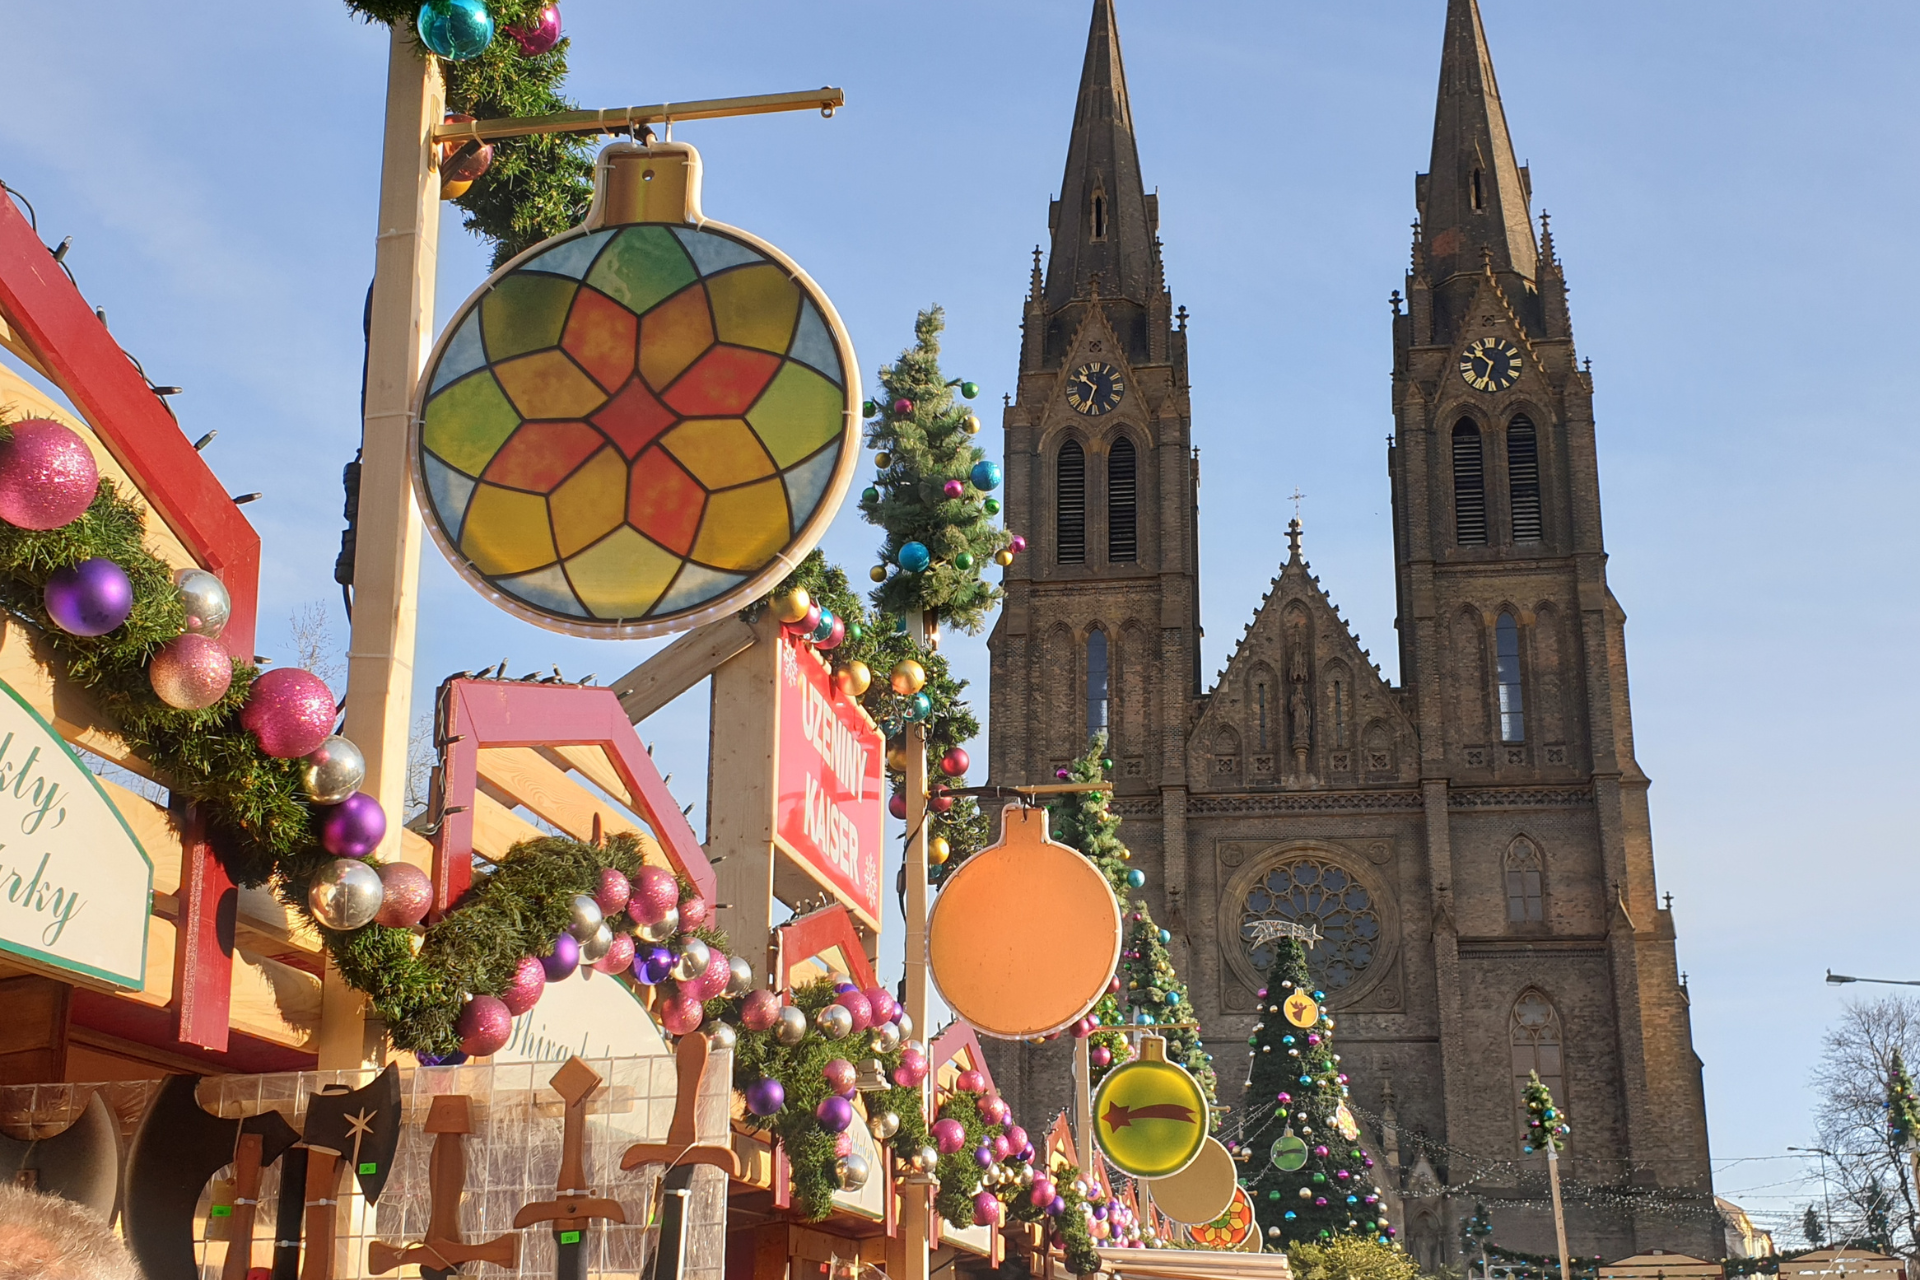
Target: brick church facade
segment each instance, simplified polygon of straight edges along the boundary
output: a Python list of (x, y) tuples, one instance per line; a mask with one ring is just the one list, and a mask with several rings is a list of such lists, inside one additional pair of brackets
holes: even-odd
[[(1388, 685), (1307, 564), (1295, 524), (1279, 572), (1212, 689), (1201, 686), (1196, 442), (1189, 401), (1186, 327), (1161, 271), (1157, 203), (1140, 174), (1112, 0), (1096, 0), (1060, 196), (1050, 207), (1051, 250), (1025, 298), (1018, 393), (1004, 415), (1007, 515), (1032, 545), (1008, 572), (1006, 602), (992, 635), (990, 782), (1044, 779), (1105, 729), (1128, 840), (1189, 988), (1235, 1115), (1264, 952), (1242, 932), (1259, 918), (1313, 920), (1327, 938), (1310, 955), (1339, 1020), (1339, 1045), (1369, 1141), (1396, 1191), (1403, 1241), (1428, 1266), (1458, 1259), (1458, 1220), (1484, 1199), (1503, 1246), (1553, 1251), (1540, 1159), (1521, 1154), (1518, 1085), (1537, 1068), (1577, 1125), (1565, 1160), (1571, 1252), (1613, 1258), (1655, 1247), (1717, 1258), (1725, 1251), (1712, 1199), (1702, 1081), (1668, 912), (1656, 892), (1646, 778), (1634, 759), (1622, 611), (1606, 583), (1592, 381), (1576, 359), (1562, 271), (1544, 215), (1536, 238), (1529, 171), (1516, 163), (1476, 0), (1449, 0), (1430, 168), (1414, 182), (1419, 222), (1393, 330), (1391, 487), (1401, 684)], [(1066, 1102), (1065, 1044), (1000, 1047), (995, 1075), (1031, 1115)]]

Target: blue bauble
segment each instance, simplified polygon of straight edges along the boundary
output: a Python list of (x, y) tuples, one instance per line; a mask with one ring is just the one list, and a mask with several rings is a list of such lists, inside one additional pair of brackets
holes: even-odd
[(1128, 885), (1134, 888), (1139, 888), (1143, 886), (1146, 878), (1144, 872), (1137, 869), (1128, 870), (1126, 878)]
[(1166, 994), (1165, 1003), (1171, 1006), (1180, 1003), (1180, 993), (1176, 991), (1170, 991)]
[(897, 557), (897, 562), (902, 569), (908, 572), (918, 573), (927, 569), (931, 562), (930, 553), (925, 545), (916, 541), (909, 541), (900, 547)]
[(1297, 1216), (1296, 1212), (1292, 1210), (1287, 1210), (1284, 1215), (1285, 1219), (1292, 1220), (1296, 1218)]
[(451, 60), (467, 60), (479, 56), (490, 44), (494, 35), (494, 21), (483, 0), (426, 0), (416, 16), (416, 26), (421, 43), (436, 55)]
[(982, 460), (974, 465), (970, 473), (970, 478), (974, 487), (983, 491), (990, 491), (999, 487), (1002, 481), (1002, 470), (999, 464), (989, 460)]
[(913, 694), (908, 700), (908, 705), (905, 713), (908, 719), (919, 720), (925, 720), (930, 716), (932, 705), (930, 697), (924, 691)]
[(823, 607), (820, 611), (820, 622), (809, 636), (809, 640), (816, 644), (828, 639), (833, 631), (834, 615), (828, 610)]
[(1137, 1025), (1150, 1025), (1152, 1020), (1150, 1014), (1144, 1011), (1136, 1013), (1134, 1020)]
[(1163, 944), (1170, 943), (1171, 937), (1169, 930), (1161, 929), (1158, 933), (1159, 942)]

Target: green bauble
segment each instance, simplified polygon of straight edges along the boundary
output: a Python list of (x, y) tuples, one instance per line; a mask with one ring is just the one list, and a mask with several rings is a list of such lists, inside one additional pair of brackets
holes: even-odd
[(953, 562), (957, 569), (965, 571), (973, 567), (973, 558), (970, 553), (963, 551), (955, 554)]
[(1001, 504), (999, 500), (992, 498), (988, 498), (983, 501), (982, 507), (985, 513), (989, 516), (997, 515), (1001, 509)]
[(869, 486), (862, 491), (862, 502), (868, 504), (877, 503), (880, 497), (879, 490), (873, 486)]
[(972, 399), (978, 396), (979, 390), (978, 384), (970, 381), (963, 381), (960, 385), (960, 391), (962, 396), (967, 399)]

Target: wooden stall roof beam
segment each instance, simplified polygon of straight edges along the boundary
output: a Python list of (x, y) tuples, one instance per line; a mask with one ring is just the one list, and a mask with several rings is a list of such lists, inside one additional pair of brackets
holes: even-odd
[(587, 791), (534, 749), (523, 747), (483, 747), (478, 754), (477, 770), (483, 787), (495, 792), (495, 798), (510, 806), (519, 804), (578, 841), (592, 841), (596, 818), (605, 834), (642, 834), (633, 817)]
[(700, 626), (680, 637), (611, 684), (632, 722), (637, 723), (649, 717), (716, 671), (721, 666), (753, 645), (758, 637), (755, 627), (734, 614)]
[(475, 139), (483, 141), (537, 134), (585, 133), (603, 134), (651, 123), (732, 117), (814, 109), (830, 114), (845, 103), (844, 91), (827, 87), (815, 90), (690, 101), (610, 109), (571, 111), (531, 117), (512, 117), (441, 124), (432, 131), (435, 142)]
[(232, 601), (232, 615), (221, 639), (231, 654), (251, 661), (254, 650), (261, 540), (169, 412), (10, 198), (0, 198), (0, 305), (13, 336), (33, 353), (37, 364), (96, 429), (98, 435), (179, 540), (225, 583)]

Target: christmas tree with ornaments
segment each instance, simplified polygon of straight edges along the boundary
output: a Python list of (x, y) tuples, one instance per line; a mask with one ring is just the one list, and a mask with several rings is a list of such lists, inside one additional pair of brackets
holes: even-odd
[[(1217, 1104), (1217, 1079), (1210, 1054), (1206, 1051), (1185, 983), (1178, 977), (1167, 948), (1172, 936), (1154, 921), (1145, 902), (1135, 902), (1128, 914), (1129, 929), (1120, 964), (1123, 995), (1131, 1010), (1130, 1024), (1164, 1037), (1166, 1059), (1186, 1069), (1198, 1081), (1210, 1104)], [(1096, 1083), (1104, 1071), (1095, 1070)]]
[(1249, 1040), (1252, 1055), (1243, 1132), (1232, 1147), (1252, 1149), (1243, 1177), (1268, 1246), (1281, 1247), (1298, 1242), (1319, 1243), (1344, 1235), (1361, 1235), (1389, 1245), (1396, 1233), (1388, 1221), (1381, 1193), (1370, 1172), (1375, 1162), (1359, 1143), (1359, 1130), (1347, 1106), (1348, 1082), (1334, 1048), (1334, 1021), (1321, 1007), (1325, 997), (1310, 975), (1305, 949), (1297, 938), (1275, 939), (1276, 957), (1260, 995), (1259, 1019)]

